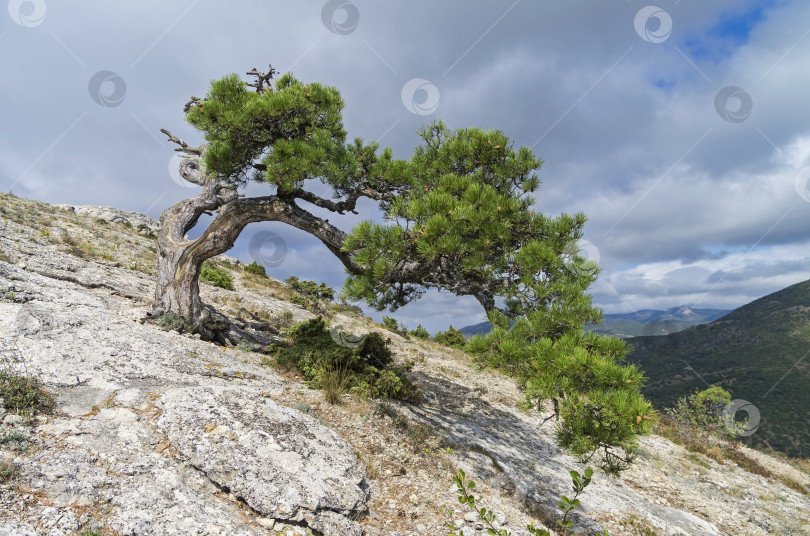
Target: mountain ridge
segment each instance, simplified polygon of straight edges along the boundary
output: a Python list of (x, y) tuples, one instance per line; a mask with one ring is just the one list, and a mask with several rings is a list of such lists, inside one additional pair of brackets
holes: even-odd
[[(693, 309), (686, 305), (681, 305), (662, 310), (646, 309), (628, 313), (605, 314), (602, 323), (584, 327), (588, 331), (625, 338), (646, 335), (652, 335), (672, 333), (699, 324), (711, 322), (728, 314), (731, 310), (715, 309)], [(480, 323), (463, 327), (458, 330), (467, 338), (477, 334), (487, 334), (491, 329), (490, 323), (485, 321)]]
[(627, 339), (632, 350), (627, 359), (641, 366), (649, 380), (642, 391), (660, 408), (673, 405), (678, 397), (706, 388), (710, 384), (718, 384), (730, 391), (735, 398), (752, 402), (761, 414), (762, 424), (748, 440), (751, 444), (763, 447), (769, 446), (793, 456), (810, 456), (810, 395), (810, 366), (806, 359), (810, 353), (810, 280), (795, 284), (751, 302), (710, 323), (693, 326), (677, 333)]

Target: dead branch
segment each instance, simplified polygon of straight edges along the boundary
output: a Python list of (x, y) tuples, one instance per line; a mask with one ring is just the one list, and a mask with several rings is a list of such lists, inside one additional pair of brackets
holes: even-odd
[(175, 151), (200, 156), (203, 152), (203, 146), (195, 147), (189, 146), (186, 142), (181, 139), (174, 136), (171, 132), (166, 129), (160, 129), (160, 131), (166, 135), (170, 141), (180, 146), (180, 147), (174, 149)]
[(255, 82), (246, 84), (249, 86), (256, 88), (256, 92), (260, 94), (267, 90), (272, 91), (272, 85), (270, 81), (277, 72), (272, 66), (268, 66), (268, 70), (265, 74), (259, 71), (254, 67), (250, 72), (249, 70), (246, 74), (250, 76), (254, 76), (257, 78)]

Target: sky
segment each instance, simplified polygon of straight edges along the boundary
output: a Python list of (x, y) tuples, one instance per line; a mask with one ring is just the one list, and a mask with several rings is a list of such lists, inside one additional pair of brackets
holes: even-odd
[[(810, 277), (810, 23), (810, 3), (798, 0), (656, 0), (656, 5), (634, 0), (572, 1), (508, 0), (503, 2), (330, 0), (284, 1), (144, 0), (134, 2), (11, 0), (0, 14), (0, 191), (51, 203), (108, 205), (158, 217), (163, 210), (197, 192), (177, 175), (173, 147), (159, 131), (164, 127), (194, 145), (203, 140), (184, 120), (182, 108), (192, 95), (203, 97), (212, 79), (270, 65), (304, 80), (338, 87), (345, 103), (344, 122), (348, 135), (390, 146), (397, 158), (408, 158), (419, 143), (417, 128), (441, 118), (452, 128), (471, 126), (501, 130), (519, 146), (529, 146), (543, 161), (535, 209), (549, 215), (582, 212), (589, 218), (580, 251), (600, 264), (600, 276), (590, 290), (594, 303), (610, 314), (680, 306), (731, 309)], [(279, 279), (293, 274), (341, 288), (345, 269), (318, 240), (277, 222), (248, 225), (229, 254), (247, 262), (257, 260)], [(393, 313), (363, 309), (378, 321), (386, 313), (412, 328), (421, 323), (432, 332), (484, 321), (483, 310), (473, 298), (432, 292)], [(381, 220), (375, 202), (360, 203), (360, 215), (328, 218), (347, 232), (362, 219)], [(267, 195), (262, 185), (250, 185), (246, 195)]]

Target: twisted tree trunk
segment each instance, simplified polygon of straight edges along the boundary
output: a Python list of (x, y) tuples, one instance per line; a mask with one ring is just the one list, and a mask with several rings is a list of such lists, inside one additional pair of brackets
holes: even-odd
[[(189, 325), (192, 332), (200, 334), (203, 339), (235, 346), (242, 338), (257, 342), (255, 337), (237, 328), (223, 315), (201, 300), (198, 281), (203, 262), (230, 249), (247, 224), (260, 221), (281, 221), (303, 230), (320, 239), (343, 263), (349, 270), (357, 273), (359, 269), (341, 247), (346, 235), (343, 231), (297, 206), (293, 199), (271, 196), (252, 198), (239, 198), (234, 188), (220, 183), (204, 174), (200, 167), (200, 157), (188, 157), (180, 163), (180, 173), (183, 178), (204, 188), (196, 197), (184, 200), (165, 210), (160, 216), (161, 228), (157, 241), (158, 273), (155, 300), (151, 316), (156, 318), (167, 313), (173, 313), (183, 318)], [(198, 239), (186, 239), (186, 233), (195, 226), (201, 216), (216, 211), (216, 215), (209, 226)]]

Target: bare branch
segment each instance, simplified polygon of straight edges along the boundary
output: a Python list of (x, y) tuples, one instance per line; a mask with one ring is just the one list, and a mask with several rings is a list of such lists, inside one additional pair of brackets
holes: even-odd
[(268, 66), (268, 70), (265, 74), (259, 71), (255, 68), (245, 74), (257, 77), (256, 81), (246, 85), (256, 88), (256, 92), (259, 94), (263, 93), (265, 90), (272, 91), (272, 85), (270, 81), (277, 72), (272, 66)]
[(362, 197), (367, 197), (374, 200), (380, 201), (393, 199), (394, 195), (387, 192), (381, 192), (369, 187), (358, 187), (351, 191), (345, 200), (336, 202), (322, 198), (311, 192), (301, 189), (297, 189), (290, 192), (289, 197), (297, 198), (311, 203), (319, 207), (342, 214), (348, 211), (356, 214), (355, 208), (358, 200)]
[(195, 106), (202, 106), (203, 101), (199, 98), (195, 96), (192, 96), (190, 100), (184, 105), (183, 111), (184, 113), (188, 113), (191, 108)]
[(179, 145), (180, 147), (173, 149), (176, 151), (198, 156), (202, 155), (204, 147), (195, 147), (189, 146), (186, 142), (181, 139), (174, 136), (171, 132), (166, 129), (160, 129), (160, 131), (166, 135), (170, 141), (174, 143)]

